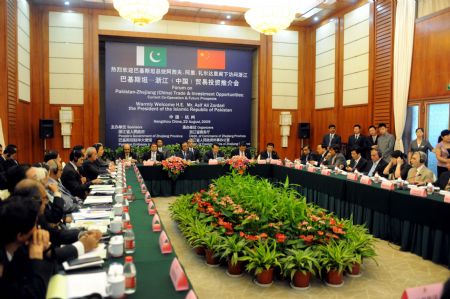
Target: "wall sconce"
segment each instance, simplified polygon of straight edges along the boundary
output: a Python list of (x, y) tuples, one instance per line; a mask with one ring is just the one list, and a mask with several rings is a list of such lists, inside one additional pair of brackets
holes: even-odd
[(290, 127), (292, 124), (292, 117), (290, 112), (281, 112), (280, 115), (280, 122), (279, 120), (280, 127), (281, 143), (281, 147), (285, 147), (284, 148), (288, 147), (288, 138), (290, 135)]
[(71, 148), (71, 134), (73, 119), (73, 111), (71, 107), (61, 107), (60, 111), (59, 112), (59, 120), (61, 124), (61, 134), (63, 138), (63, 148)]

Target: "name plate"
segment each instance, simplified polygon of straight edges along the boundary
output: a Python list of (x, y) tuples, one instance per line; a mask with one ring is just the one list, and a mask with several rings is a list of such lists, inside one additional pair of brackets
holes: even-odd
[(177, 258), (174, 258), (170, 268), (170, 276), (173, 284), (176, 291), (185, 291), (189, 289), (189, 286), (187, 278)]
[(156, 163), (154, 161), (148, 160), (146, 161), (144, 161), (143, 164), (145, 166), (152, 166)]
[(218, 165), (218, 161), (215, 159), (210, 159), (208, 162), (209, 165)]
[(270, 164), (277, 165), (279, 165), (279, 160), (273, 159), (271, 159), (270, 162)]
[(381, 183), (381, 187), (382, 189), (391, 190), (391, 191), (395, 189), (395, 184), (389, 181), (384, 181)]
[(347, 175), (347, 179), (349, 180), (356, 181), (358, 180), (358, 175), (355, 173), (348, 173)]
[(368, 176), (362, 176), (360, 180), (360, 182), (361, 184), (370, 185), (372, 184), (372, 181), (370, 177)]
[(449, 203), (450, 203), (450, 194), (446, 194), (444, 197), (444, 202)]
[(294, 165), (292, 162), (288, 162), (284, 165), (289, 168), (293, 168), (293, 164)]
[(148, 204), (148, 211), (149, 215), (155, 215), (156, 213), (156, 208), (153, 201), (151, 199)]
[(257, 163), (260, 164), (266, 164), (266, 160), (258, 160)]
[(159, 240), (160, 249), (162, 254), (168, 254), (172, 252), (172, 247), (170, 242), (165, 232), (166, 231), (162, 231), (160, 235)]
[(311, 166), (307, 168), (307, 171), (310, 172), (315, 172), (316, 169), (314, 169), (316, 168)]
[(188, 293), (186, 297), (184, 298), (187, 299), (197, 299), (197, 297), (192, 289), (188, 292)]
[(416, 188), (411, 188), (410, 191), (410, 195), (412, 195), (420, 197), (427, 197), (427, 193), (426, 189), (422, 188), (414, 187)]
[(322, 169), (321, 172), (322, 175), (330, 176), (331, 174), (331, 170), (329, 169)]
[(147, 191), (145, 195), (145, 202), (148, 204), (151, 200), (151, 196), (149, 192)]
[(161, 230), (161, 224), (159, 216), (157, 214), (153, 217), (152, 224), (152, 228), (153, 232), (160, 232)]
[(441, 298), (441, 297), (443, 290), (443, 284), (441, 283), (437, 283), (439, 284), (434, 284), (423, 286), (411, 288), (406, 289), (403, 293), (401, 298), (404, 299), (423, 299), (421, 298), (437, 299)]
[(294, 169), (301, 170), (302, 170), (304, 166), (305, 165), (300, 164), (296, 164), (294, 167), (296, 168)]

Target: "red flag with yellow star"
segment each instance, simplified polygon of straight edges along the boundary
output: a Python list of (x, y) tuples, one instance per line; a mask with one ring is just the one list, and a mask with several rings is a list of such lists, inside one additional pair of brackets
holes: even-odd
[(215, 50), (210, 50), (198, 49), (197, 52), (197, 68), (202, 69), (219, 69), (224, 70), (225, 68), (225, 51)]

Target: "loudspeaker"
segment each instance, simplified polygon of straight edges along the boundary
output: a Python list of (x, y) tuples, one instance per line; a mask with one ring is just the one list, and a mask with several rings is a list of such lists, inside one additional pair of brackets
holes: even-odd
[(45, 139), (54, 137), (54, 120), (40, 119), (39, 124), (39, 126), (40, 138)]
[(302, 139), (306, 139), (310, 138), (310, 123), (299, 123), (298, 126), (298, 138)]

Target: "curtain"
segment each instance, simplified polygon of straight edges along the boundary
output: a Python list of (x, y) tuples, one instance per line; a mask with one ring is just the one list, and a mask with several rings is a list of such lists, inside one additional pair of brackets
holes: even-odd
[(396, 135), (395, 149), (403, 151), (404, 149), (402, 138), (404, 130), (406, 118), (410, 79), (412, 59), (414, 33), (415, 19), (415, 11), (416, 5), (415, 0), (398, 0), (397, 4), (395, 20), (394, 58), (393, 95), (393, 106)]
[(436, 12), (444, 9), (450, 7), (450, 0), (418, 0), (418, 8), (417, 17), (419, 18)]

